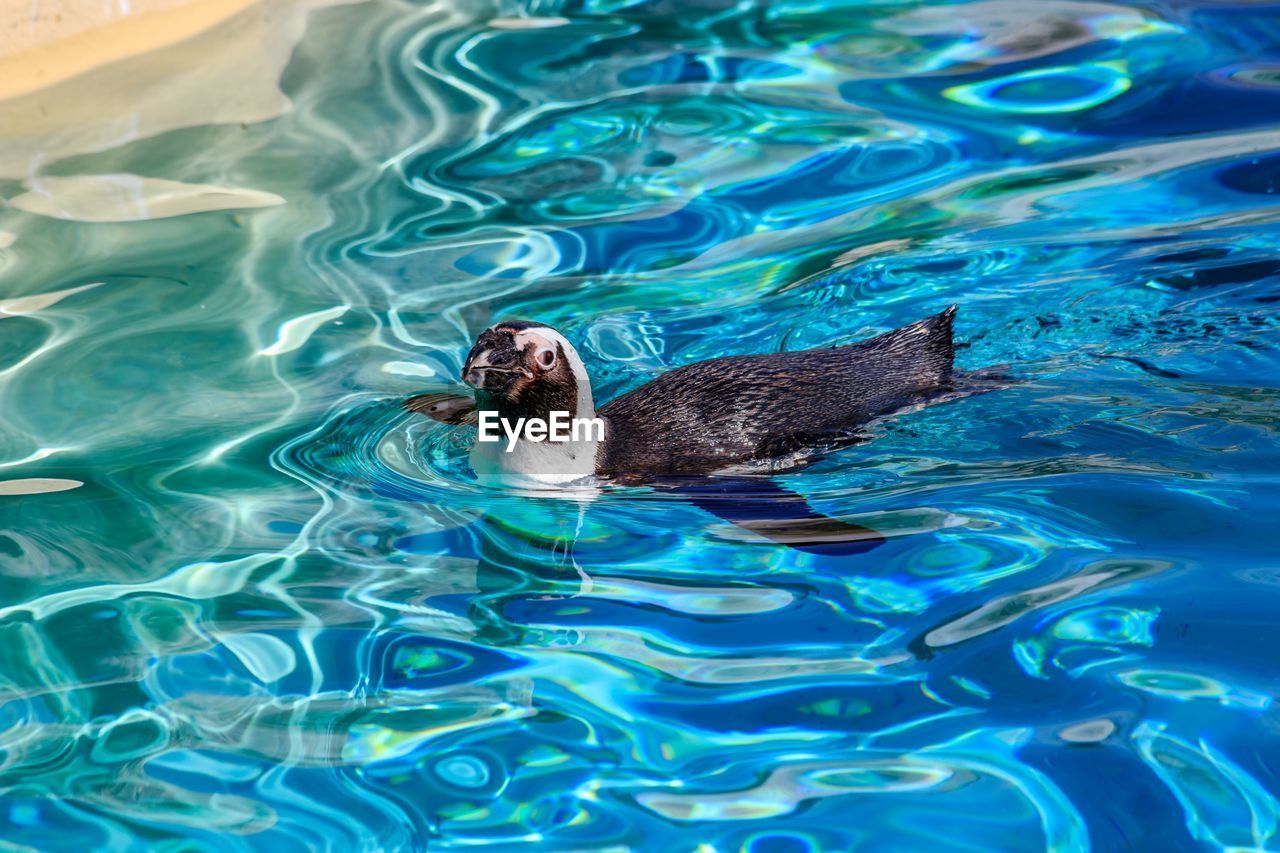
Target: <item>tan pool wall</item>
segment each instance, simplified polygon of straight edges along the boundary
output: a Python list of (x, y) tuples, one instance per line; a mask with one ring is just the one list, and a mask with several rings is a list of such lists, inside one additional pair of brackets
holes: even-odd
[(87, 72), (99, 66), (174, 44), (212, 27), (250, 5), (256, 0), (0, 0), (0, 100), (23, 95)]
[(290, 106), (278, 82), (313, 8), (351, 0), (0, 0), (0, 178), (31, 178), (59, 160), (78, 154), (102, 151), (174, 129), (207, 124), (251, 123), (274, 118)]

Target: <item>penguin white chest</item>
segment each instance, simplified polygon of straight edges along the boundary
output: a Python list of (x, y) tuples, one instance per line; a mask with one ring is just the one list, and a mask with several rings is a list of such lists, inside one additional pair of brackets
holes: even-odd
[(595, 476), (597, 453), (602, 442), (597, 440), (539, 441), (518, 438), (513, 441), (487, 442), (477, 440), (470, 453), (471, 467), (480, 480), (495, 485), (554, 485), (574, 482)]

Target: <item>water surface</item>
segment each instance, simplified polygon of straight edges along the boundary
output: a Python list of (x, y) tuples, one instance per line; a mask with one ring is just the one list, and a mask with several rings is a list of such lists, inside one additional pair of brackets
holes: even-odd
[[(47, 163), (0, 190), (0, 492), (0, 838), (37, 849), (615, 849), (791, 851), (841, 849), (1271, 849), (1280, 844), (1276, 737), (1280, 364), (1280, 26), (1270, 3), (572, 2), (371, 3), (316, 9), (279, 82), (290, 106), (278, 119), (178, 129)], [(752, 538), (685, 503), (637, 489), (607, 493), (586, 508), (479, 488), (466, 466), (467, 434), (400, 412), (401, 398), (454, 379), (476, 332), (498, 318), (532, 317), (562, 329), (589, 361), (601, 402), (672, 367), (712, 356), (852, 342), (954, 304), (962, 368), (1008, 365), (1019, 385), (904, 416), (783, 482), (824, 510), (894, 534), (869, 554), (828, 559)]]

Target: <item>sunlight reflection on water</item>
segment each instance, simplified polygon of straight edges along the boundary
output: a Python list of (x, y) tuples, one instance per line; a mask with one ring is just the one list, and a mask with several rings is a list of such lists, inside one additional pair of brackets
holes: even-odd
[[(0, 656), (0, 838), (39, 849), (447, 848), (522, 844), (540, 849), (897, 850), (936, 845), (1038, 850), (1275, 846), (1280, 807), (1270, 751), (1280, 390), (1280, 262), (1275, 261), (1277, 39), (1267, 4), (718, 2), (551, 0), (420, 5), (378, 1), (316, 10), (278, 81), (291, 106), (279, 117), (184, 126), (144, 107), (138, 134), (88, 149), (41, 130), (46, 161), (0, 189)], [(961, 367), (1002, 365), (1020, 381), (1001, 391), (930, 408), (876, 427), (871, 440), (780, 478), (826, 513), (884, 531), (886, 544), (859, 557), (819, 557), (751, 536), (659, 491), (611, 489), (587, 506), (509, 494), (477, 484), (467, 466), (467, 433), (401, 412), (401, 398), (454, 381), (475, 332), (499, 317), (533, 317), (562, 329), (588, 360), (601, 401), (679, 364), (719, 355), (845, 343), (922, 317), (957, 302)]]

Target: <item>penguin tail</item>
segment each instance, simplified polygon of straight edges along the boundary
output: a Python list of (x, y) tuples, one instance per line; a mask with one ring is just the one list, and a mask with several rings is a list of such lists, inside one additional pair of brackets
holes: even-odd
[(926, 374), (931, 375), (934, 381), (940, 384), (946, 382), (951, 377), (955, 348), (953, 332), (954, 320), (959, 307), (954, 304), (940, 312), (903, 329), (913, 330), (917, 336), (923, 331), (923, 339), (917, 337), (917, 349), (922, 367), (927, 367)]
[(941, 388), (947, 385), (951, 378), (954, 355), (953, 322), (959, 306), (953, 305), (941, 312), (858, 344), (850, 345), (850, 351), (859, 354), (874, 352), (896, 367), (898, 384), (905, 388), (920, 390)]
[(939, 355), (943, 362), (942, 371), (943, 375), (948, 377), (952, 374), (955, 347), (954, 340), (954, 320), (958, 311), (958, 304), (953, 304), (933, 318), (932, 344), (934, 349)]
[(925, 327), (928, 331), (930, 339), (936, 341), (945, 341), (950, 345), (953, 335), (954, 320), (958, 311), (958, 305), (953, 304), (941, 312), (920, 321), (918, 325)]

